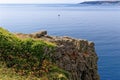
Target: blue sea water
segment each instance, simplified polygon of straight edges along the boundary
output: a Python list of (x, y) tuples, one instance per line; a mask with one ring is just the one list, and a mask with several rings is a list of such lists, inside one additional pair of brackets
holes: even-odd
[(120, 80), (119, 78), (120, 74), (120, 7), (118, 6), (83, 6), (68, 4), (50, 5), (44, 4), (46, 5), (37, 5), (39, 4), (33, 5), (14, 5), (10, 4), (12, 5), (0, 5), (0, 26), (1, 26), (7, 29), (12, 32), (16, 32), (29, 33), (35, 32), (41, 30), (47, 30), (48, 32), (48, 34), (58, 36), (70, 36), (76, 38), (85, 39), (95, 42), (95, 47), (99, 58), (98, 65), (99, 72), (101, 79), (102, 80)]

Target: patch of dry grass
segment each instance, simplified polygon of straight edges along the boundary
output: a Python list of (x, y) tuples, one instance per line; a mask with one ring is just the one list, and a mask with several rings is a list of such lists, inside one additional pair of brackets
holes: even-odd
[(14, 69), (10, 68), (8, 68), (5, 66), (6, 65), (0, 62), (0, 80), (43, 80), (41, 78), (37, 78), (37, 77), (31, 75), (27, 76), (22, 76), (15, 72)]

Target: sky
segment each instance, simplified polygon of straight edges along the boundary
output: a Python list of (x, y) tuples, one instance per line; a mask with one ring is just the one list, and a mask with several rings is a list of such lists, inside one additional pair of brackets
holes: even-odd
[[(0, 4), (5, 3), (79, 3), (85, 1), (91, 1), (89, 0), (0, 0)], [(92, 1), (93, 1), (94, 0), (92, 0)]]
[[(19, 4), (22, 4), (23, 3), (23, 4), (33, 4), (36, 3), (36, 4), (43, 4), (43, 3), (80, 3), (80, 2), (84, 2), (84, 1), (98, 1), (98, 0), (0, 0), (0, 4), (4, 4), (5, 3), (6, 4), (6, 3), (9, 4), (9, 3), (19, 3)], [(114, 0), (109, 0), (109, 1), (114, 1)], [(104, 1), (102, 0), (102, 1)], [(99, 0), (100, 1), (100, 0)]]

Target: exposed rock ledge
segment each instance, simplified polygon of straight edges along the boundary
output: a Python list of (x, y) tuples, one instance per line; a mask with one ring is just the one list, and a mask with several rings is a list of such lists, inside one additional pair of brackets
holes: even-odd
[(17, 36), (24, 38), (29, 37), (33, 37), (39, 39), (37, 38), (44, 40), (45, 40), (56, 43), (57, 45), (57, 47), (56, 47), (54, 55), (52, 55), (52, 57), (56, 64), (61, 68), (71, 73), (71, 78), (70, 76), (69, 80), (100, 80), (98, 73), (97, 64), (98, 59), (97, 55), (95, 51), (94, 44), (93, 42), (90, 42), (86, 40), (75, 39), (68, 37), (55, 37), (49, 36), (47, 35), (47, 31), (41, 31), (43, 32), (39, 32), (30, 34), (22, 34), (18, 33)]

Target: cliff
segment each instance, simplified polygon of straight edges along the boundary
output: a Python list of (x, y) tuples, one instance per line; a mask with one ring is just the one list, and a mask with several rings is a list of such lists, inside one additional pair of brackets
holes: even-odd
[[(85, 40), (76, 39), (68, 37), (55, 37), (47, 35), (47, 31), (42, 31), (30, 34), (27, 34), (17, 33), (14, 35), (2, 29), (1, 31), (0, 29), (0, 49), (1, 47), (0, 52), (1, 62), (4, 62), (8, 68), (14, 68), (18, 74), (21, 70), (21, 69), (25, 71), (23, 71), (23, 75), (25, 74), (29, 74), (26, 72), (32, 72), (34, 76), (41, 77), (46, 76), (47, 78), (47, 80), (100, 80), (99, 78), (97, 66), (97, 62), (98, 58), (96, 52), (95, 53), (94, 43), (89, 41)], [(33, 40), (28, 40), (24, 42), (25, 39), (28, 38)], [(11, 46), (6, 46), (9, 45)], [(49, 75), (52, 74), (54, 75)], [(26, 45), (27, 43), (27, 47)]]
[(80, 40), (67, 37), (63, 37), (61, 38), (57, 38), (57, 41), (55, 38), (55, 41), (58, 46), (56, 50), (54, 56), (53, 54), (53, 58), (58, 66), (63, 69), (69, 72), (70, 74), (71, 72), (71, 75), (69, 79), (70, 80), (99, 80), (99, 77), (97, 71), (97, 62), (98, 58), (95, 52), (94, 45), (94, 43), (93, 42), (89, 42), (85, 40)]

